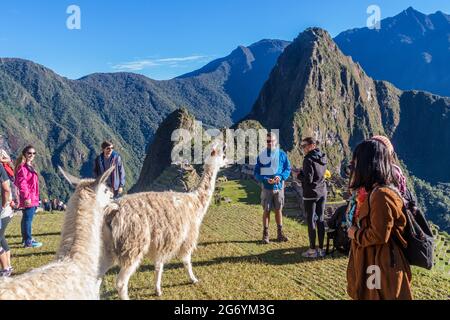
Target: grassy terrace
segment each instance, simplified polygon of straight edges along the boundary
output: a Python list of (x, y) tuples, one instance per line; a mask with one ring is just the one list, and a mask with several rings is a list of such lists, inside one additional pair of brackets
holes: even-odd
[[(275, 243), (264, 246), (259, 243), (262, 234), (258, 187), (250, 181), (231, 181), (222, 184), (224, 196), (232, 199), (232, 203), (211, 207), (201, 229), (201, 235), (197, 252), (193, 255), (194, 271), (200, 280), (198, 285), (191, 285), (181, 263), (176, 260), (166, 266), (163, 278), (163, 299), (348, 299), (346, 292), (346, 257), (338, 256), (313, 261), (302, 258), (300, 253), (307, 248), (307, 227), (291, 219), (285, 219), (285, 229), (291, 241), (283, 244)], [(8, 237), (13, 253), (13, 264), (17, 273), (22, 273), (32, 268), (40, 266), (52, 260), (59, 241), (59, 234), (64, 214), (44, 214), (38, 214), (34, 223), (34, 233), (36, 238), (44, 242), (44, 247), (34, 250), (20, 248), (20, 220), (16, 216), (8, 229)], [(413, 288), (415, 299), (449, 299), (450, 289), (450, 278), (441, 271), (435, 270), (429, 272), (414, 268)], [(153, 284), (154, 278), (153, 265), (146, 259), (137, 273), (130, 280), (130, 298), (135, 299), (155, 299)], [(102, 286), (102, 299), (118, 299), (113, 283), (118, 271), (116, 267), (107, 274)], [(275, 224), (271, 223), (271, 237), (276, 235)]]

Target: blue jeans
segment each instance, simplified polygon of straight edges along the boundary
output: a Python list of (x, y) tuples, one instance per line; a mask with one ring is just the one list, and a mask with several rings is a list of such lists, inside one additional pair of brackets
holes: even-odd
[(32, 208), (27, 208), (22, 210), (23, 213), (21, 223), (21, 229), (22, 239), (25, 244), (30, 244), (32, 241), (32, 222), (37, 208), (35, 207), (30, 207)]

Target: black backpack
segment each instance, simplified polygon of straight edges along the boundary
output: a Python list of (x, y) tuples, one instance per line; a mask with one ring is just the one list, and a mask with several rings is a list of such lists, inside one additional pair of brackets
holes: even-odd
[[(434, 237), (430, 227), (423, 213), (418, 209), (414, 200), (409, 191), (407, 191), (404, 198), (395, 187), (386, 186), (397, 193), (402, 199), (404, 204), (403, 207), (403, 212), (407, 218), (407, 222), (404, 229), (403, 238), (407, 241), (407, 246), (405, 249), (400, 243), (399, 245), (410, 265), (416, 266), (430, 270), (433, 266), (434, 250)], [(398, 238), (393, 240), (398, 242)]]
[[(337, 250), (342, 253), (348, 255), (350, 250), (351, 242), (350, 238), (348, 237), (346, 219), (347, 207), (349, 206), (345, 205), (336, 209), (331, 218), (327, 222), (328, 227), (333, 231), (328, 232), (328, 237), (332, 239), (333, 243), (333, 251)], [(327, 251), (329, 251), (329, 241), (327, 244)]]

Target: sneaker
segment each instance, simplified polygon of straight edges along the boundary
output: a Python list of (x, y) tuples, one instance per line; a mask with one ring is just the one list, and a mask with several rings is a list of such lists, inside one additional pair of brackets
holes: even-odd
[(323, 249), (318, 249), (317, 253), (318, 257), (321, 257), (322, 258), (326, 256), (326, 251)]
[(316, 249), (308, 249), (308, 250), (302, 253), (302, 257), (309, 258), (316, 258), (318, 257), (318, 253)]
[(42, 243), (37, 241), (33, 239), (31, 242), (24, 245), (24, 248), (38, 248), (42, 246), (43, 245)]
[(7, 269), (3, 270), (0, 271), (0, 277), (10, 277), (12, 273), (12, 267), (11, 269)]

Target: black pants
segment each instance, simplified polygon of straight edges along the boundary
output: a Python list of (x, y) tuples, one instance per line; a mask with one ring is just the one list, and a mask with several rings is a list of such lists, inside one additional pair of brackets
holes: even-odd
[(309, 240), (311, 249), (315, 249), (316, 243), (316, 229), (317, 233), (319, 242), (319, 248), (323, 250), (325, 234), (324, 215), (326, 201), (326, 197), (321, 197), (320, 199), (314, 200), (304, 200), (304, 205), (307, 217), (308, 229)]

